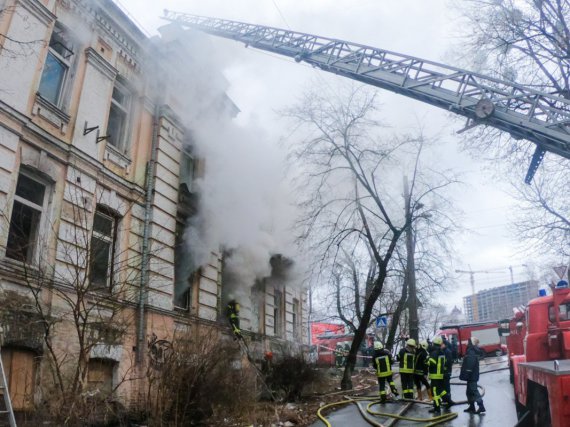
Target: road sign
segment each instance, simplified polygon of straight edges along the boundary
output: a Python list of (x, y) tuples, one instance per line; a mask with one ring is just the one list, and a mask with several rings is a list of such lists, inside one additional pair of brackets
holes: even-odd
[(557, 267), (553, 267), (553, 269), (556, 273), (560, 279), (563, 279), (566, 273), (568, 267), (566, 266), (559, 266)]
[(376, 327), (379, 328), (383, 328), (387, 327), (387, 317), (385, 316), (380, 316), (376, 318)]

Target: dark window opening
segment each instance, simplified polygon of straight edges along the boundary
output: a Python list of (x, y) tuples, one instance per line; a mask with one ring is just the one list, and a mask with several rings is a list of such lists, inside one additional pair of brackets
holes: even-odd
[(281, 291), (274, 290), (274, 307), (273, 311), (274, 317), (274, 330), (276, 336), (281, 336), (283, 328), (283, 313), (282, 308), (283, 300)]
[(186, 225), (186, 221), (179, 218), (176, 227), (175, 254), (174, 291), (174, 306), (180, 309), (188, 310), (190, 306), (192, 284), (194, 277), (192, 267), (191, 254), (188, 243), (185, 238)]
[(38, 239), (40, 225), (46, 190), (46, 186), (42, 183), (35, 180), (26, 175), (20, 173), (16, 187), (8, 237), (6, 252), (7, 257), (25, 262), (32, 263)]
[(98, 208), (94, 216), (93, 229), (90, 246), (90, 259), (89, 272), (90, 285), (92, 289), (106, 289), (111, 290), (112, 286), (114, 251), (117, 234), (117, 219), (103, 208)]

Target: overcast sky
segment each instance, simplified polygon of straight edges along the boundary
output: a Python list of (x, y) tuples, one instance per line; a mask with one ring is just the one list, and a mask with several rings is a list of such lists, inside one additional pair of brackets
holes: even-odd
[[(444, 63), (451, 45), (457, 42), (457, 24), (446, 0), (242, 0), (164, 0), (158, 1), (120, 0), (116, 2), (129, 12), (143, 29), (150, 35), (156, 34), (156, 29), (165, 23), (160, 17), (165, 9), (277, 27), (365, 44)], [(513, 202), (501, 188), (502, 182), (495, 182), (482, 171), (482, 164), (460, 152), (455, 132), (462, 127), (462, 122), (454, 120), (445, 111), (381, 90), (382, 117), (395, 131), (415, 129), (420, 124), (441, 140), (442, 163), (462, 174), (467, 185), (455, 194), (458, 205), (465, 213), (464, 226), (471, 230), (462, 234), (457, 243), (457, 269), (499, 270), (493, 273), (476, 275), (475, 280), (477, 290), (510, 283), (509, 266), (513, 266), (515, 280), (523, 280), (528, 277), (522, 264), (527, 263), (505, 227)], [(240, 108), (239, 123), (264, 129), (276, 146), (287, 132), (285, 126), (279, 121), (277, 111), (293, 104), (297, 97), (315, 78), (333, 86), (340, 79), (289, 59), (251, 49), (245, 49), (242, 44), (213, 38), (212, 45), (223, 57), (224, 73), (230, 84), (228, 94)], [(468, 275), (459, 276), (457, 288), (440, 300), (450, 306), (456, 304), (462, 308), (462, 297), (470, 293)]]

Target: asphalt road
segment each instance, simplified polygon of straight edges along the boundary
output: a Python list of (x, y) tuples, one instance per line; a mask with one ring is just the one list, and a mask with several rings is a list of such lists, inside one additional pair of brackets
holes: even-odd
[[(441, 424), (441, 426), (452, 427), (491, 427), (495, 426), (506, 427), (514, 426), (517, 422), (512, 385), (509, 382), (509, 373), (507, 369), (489, 372), (495, 370), (507, 367), (506, 357), (501, 358), (490, 358), (481, 362), (481, 372), (488, 372), (481, 375), (479, 384), (485, 388), (484, 403), (488, 413), (484, 415), (467, 414), (462, 411), (468, 406), (464, 404), (452, 407), (451, 411), (456, 412), (459, 416), (452, 421)], [(350, 404), (328, 414), (327, 418), (333, 427), (367, 427), (371, 426), (364, 419), (354, 404)], [(404, 415), (412, 417), (426, 418), (426, 424), (431, 416), (428, 412), (431, 406), (414, 403)], [(376, 411), (382, 411), (395, 413), (403, 407), (403, 402), (386, 403), (380, 410), (380, 405), (375, 405), (372, 409)], [(452, 385), (452, 397), (454, 401), (465, 400), (465, 385)], [(419, 426), (425, 423), (402, 421), (392, 424), (398, 427), (411, 426)], [(390, 419), (377, 416), (372, 419), (385, 425), (389, 425)], [(311, 427), (324, 427), (325, 425), (322, 421), (318, 421)], [(362, 401), (361, 405), (365, 410), (367, 403)], [(451, 380), (460, 382), (456, 379)]]

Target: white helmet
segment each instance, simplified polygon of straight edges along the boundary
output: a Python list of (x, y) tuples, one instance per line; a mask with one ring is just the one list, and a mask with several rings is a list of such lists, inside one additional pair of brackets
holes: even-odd
[(382, 350), (384, 348), (383, 344), (379, 341), (375, 341), (374, 344), (374, 349), (377, 350)]

